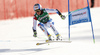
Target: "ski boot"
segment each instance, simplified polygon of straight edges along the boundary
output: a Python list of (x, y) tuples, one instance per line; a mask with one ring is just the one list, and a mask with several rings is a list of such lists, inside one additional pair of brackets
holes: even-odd
[(46, 40), (46, 42), (51, 41), (52, 41), (51, 35), (48, 35), (48, 40)]
[(56, 40), (62, 40), (62, 36), (61, 38), (60, 34), (55, 35), (57, 36)]
[(48, 35), (48, 40), (51, 41), (52, 41), (51, 35)]

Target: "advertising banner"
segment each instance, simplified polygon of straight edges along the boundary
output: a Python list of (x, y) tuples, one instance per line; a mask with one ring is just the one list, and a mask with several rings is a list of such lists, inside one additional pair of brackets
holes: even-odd
[(87, 6), (86, 8), (85, 8), (78, 10), (75, 12), (71, 11), (74, 12), (70, 14), (70, 25), (72, 25), (85, 22), (91, 22), (91, 19), (89, 15), (88, 8)]

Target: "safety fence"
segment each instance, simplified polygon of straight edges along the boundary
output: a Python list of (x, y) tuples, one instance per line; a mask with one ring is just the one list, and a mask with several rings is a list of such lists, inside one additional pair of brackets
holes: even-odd
[[(36, 3), (38, 3), (42, 5), (44, 9), (45, 8), (51, 8), (60, 10), (62, 12), (67, 12), (68, 10), (68, 0), (0, 0), (0, 20), (4, 20), (16, 18), (23, 17), (33, 16), (34, 14), (33, 5)], [(70, 0), (70, 6), (71, 8), (70, 9), (71, 11), (82, 8), (87, 6), (87, 0)], [(100, 7), (100, 0), (95, 0), (94, 7)], [(91, 4), (91, 0), (89, 0), (90, 6)]]

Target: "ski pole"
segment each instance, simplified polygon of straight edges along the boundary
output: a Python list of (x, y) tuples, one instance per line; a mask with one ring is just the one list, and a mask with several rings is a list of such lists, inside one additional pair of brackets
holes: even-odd
[(66, 17), (74, 12), (78, 11), (79, 10), (84, 9), (82, 8), (80, 9), (78, 9), (69, 13), (70, 14), (66, 15)]

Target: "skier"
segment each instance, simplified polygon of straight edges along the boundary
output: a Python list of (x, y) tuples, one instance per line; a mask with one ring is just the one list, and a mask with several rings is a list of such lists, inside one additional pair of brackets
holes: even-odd
[(45, 34), (48, 38), (48, 40), (52, 40), (50, 33), (47, 31), (47, 27), (51, 28), (56, 36), (57, 36), (56, 40), (59, 40), (60, 38), (60, 34), (59, 33), (54, 26), (54, 23), (51, 18), (50, 18), (48, 13), (54, 13), (55, 12), (56, 13), (64, 20), (66, 17), (60, 13), (61, 12), (56, 9), (51, 9), (41, 8), (43, 7), (39, 4), (35, 4), (33, 7), (35, 12), (33, 19), (33, 28), (32, 26), (33, 30), (33, 34), (34, 32), (33, 37), (37, 37), (36, 24), (37, 26), (37, 20), (41, 23), (38, 24), (38, 28), (39, 26), (40, 28)]

